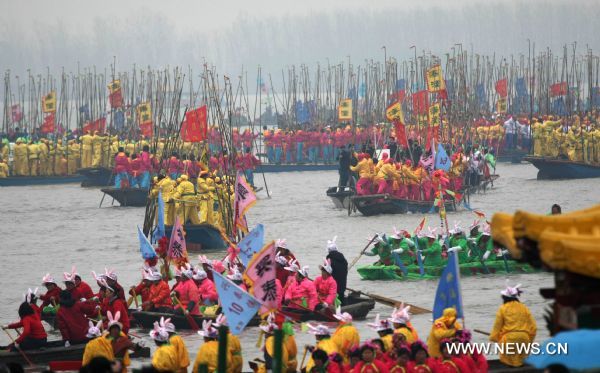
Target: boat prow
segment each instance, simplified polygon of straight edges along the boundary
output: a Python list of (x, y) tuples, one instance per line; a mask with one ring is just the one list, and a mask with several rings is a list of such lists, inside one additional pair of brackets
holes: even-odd
[(134, 188), (102, 188), (101, 191), (106, 194), (113, 198), (119, 202), (120, 206), (125, 207), (141, 207), (146, 205), (148, 195), (148, 191), (146, 189)]
[(354, 189), (350, 187), (340, 187), (334, 186), (336, 187), (331, 187), (327, 189), (326, 194), (332, 201), (336, 209), (349, 209), (350, 197), (354, 195), (355, 193)]
[(77, 169), (77, 173), (83, 177), (81, 184), (82, 187), (105, 187), (113, 182), (113, 173), (111, 169), (104, 167), (90, 167), (86, 168)]
[(532, 156), (528, 156), (523, 158), (526, 161), (530, 162), (539, 170), (537, 176), (537, 180), (573, 179), (590, 178), (595, 178), (600, 177), (600, 164), (590, 164), (562, 159)]

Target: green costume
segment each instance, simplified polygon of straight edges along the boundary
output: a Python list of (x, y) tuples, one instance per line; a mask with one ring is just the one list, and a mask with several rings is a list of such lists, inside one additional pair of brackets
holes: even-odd
[(449, 239), (450, 247), (458, 247), (462, 248), (456, 253), (458, 254), (459, 264), (467, 263), (471, 261), (469, 254), (469, 249), (467, 240), (463, 234), (455, 234)]
[(366, 256), (379, 256), (379, 260), (374, 264), (393, 265), (393, 260), (391, 254), (391, 248), (385, 235), (379, 237), (376, 243), (372, 248), (370, 253), (368, 252), (365, 253)]
[(439, 241), (436, 238), (431, 245), (427, 244), (426, 248), (422, 252), (425, 257), (424, 262), (424, 266), (442, 266), (445, 264), (445, 260), (442, 256), (442, 248)]

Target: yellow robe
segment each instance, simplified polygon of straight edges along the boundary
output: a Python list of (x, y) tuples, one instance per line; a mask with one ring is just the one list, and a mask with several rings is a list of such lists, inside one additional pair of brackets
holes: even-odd
[(284, 335), (284, 346), (288, 356), (287, 363), (287, 367), (288, 371), (296, 372), (298, 363), (297, 358), (297, 346), (294, 335)]
[(441, 357), (441, 354), (439, 346), (442, 339), (454, 337), (457, 330), (463, 329), (457, 321), (454, 322), (454, 327), (452, 328), (448, 326), (450, 323), (451, 319), (456, 319), (456, 312), (452, 307), (444, 310), (443, 316), (435, 320), (431, 328), (430, 334), (427, 341), (428, 350), (430, 357), (436, 358)]
[(3, 162), (0, 162), (0, 178), (5, 178), (9, 176), (9, 168), (6, 162), (5, 161), (1, 161)]
[[(194, 363), (193, 369), (193, 373), (198, 373), (198, 365), (204, 364), (208, 366), (208, 372), (212, 373), (217, 371), (218, 363), (218, 341), (208, 341), (203, 344), (198, 350), (196, 359)], [(227, 353), (227, 366), (231, 367), (232, 362), (231, 358), (231, 354)]]
[(228, 335), (228, 348), (232, 357), (232, 361), (231, 372), (238, 373), (242, 372), (243, 367), (243, 363), (242, 350), (241, 343), (238, 337), (230, 333)]
[(83, 356), (82, 361), (82, 366), (87, 365), (93, 358), (98, 357), (104, 357), (111, 361), (115, 360), (114, 359), (114, 355), (111, 343), (108, 339), (102, 336), (96, 338), (89, 341), (86, 345)]
[(348, 355), (350, 351), (358, 347), (360, 343), (360, 336), (358, 330), (351, 324), (341, 324), (334, 332), (331, 338), (335, 344), (340, 354), (343, 357), (345, 364), (348, 360)]
[(416, 341), (417, 339), (413, 333), (409, 328), (405, 327), (401, 327), (394, 330), (394, 334), (400, 334), (404, 335), (406, 339), (406, 343), (409, 345)]
[(30, 144), (28, 145), (27, 146), (29, 164), (28, 162), (29, 171), (31, 176), (37, 176), (38, 174), (38, 164), (39, 148), (37, 144)]
[(169, 338), (169, 344), (173, 347), (178, 366), (178, 368), (173, 371), (187, 372), (187, 368), (190, 364), (189, 354), (187, 349), (182, 338), (178, 335), (174, 335)]
[(93, 151), (93, 138), (90, 134), (86, 134), (81, 137), (82, 148), (82, 152), (81, 167), (86, 168), (92, 167)]
[(200, 224), (200, 220), (198, 212), (198, 206), (196, 196), (195, 188), (193, 184), (187, 180), (182, 180), (177, 187), (173, 195), (174, 199), (178, 200), (176, 204), (177, 214), (181, 223), (185, 224), (187, 220), (190, 220), (192, 224)]
[(13, 149), (13, 173), (17, 176), (29, 176), (28, 161), (28, 152), (27, 145), (21, 143), (15, 145)]
[(160, 371), (171, 372), (176, 372), (180, 371), (180, 367), (177, 356), (178, 354), (175, 347), (169, 344), (166, 344), (159, 347), (154, 353), (152, 357), (152, 366), (156, 369)]
[[(535, 320), (528, 309), (524, 304), (517, 301), (511, 301), (504, 304), (498, 309), (495, 322), (492, 330), (490, 334), (490, 341), (501, 343), (522, 343), (526, 344), (534, 341), (537, 329)], [(523, 360), (528, 356), (525, 354), (516, 354), (510, 355), (500, 354), (499, 360), (503, 363), (511, 366), (518, 367), (523, 365)]]

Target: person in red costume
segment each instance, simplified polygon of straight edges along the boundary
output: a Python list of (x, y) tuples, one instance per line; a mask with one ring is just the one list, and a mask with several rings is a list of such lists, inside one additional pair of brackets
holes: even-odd
[(177, 152), (173, 151), (171, 156), (168, 160), (166, 165), (167, 171), (169, 175), (172, 180), (176, 180), (181, 174), (183, 168)]
[(441, 356), (439, 360), (439, 369), (441, 373), (474, 373), (469, 368), (467, 364), (460, 358), (451, 354), (450, 354), (448, 346), (453, 342), (449, 340), (443, 340), (440, 345)]
[(296, 273), (295, 278), (292, 279), (287, 286), (285, 293), (284, 299), (289, 307), (294, 308), (314, 310), (318, 300), (317, 293), (313, 282), (307, 278), (308, 276), (308, 266), (299, 267), (296, 262), (292, 262), (289, 267), (285, 267), (290, 271)]
[(121, 318), (120, 320), (123, 326), (122, 330), (126, 334), (128, 333), (130, 326), (127, 307), (124, 301), (117, 296), (116, 290), (109, 285), (105, 281), (104, 286), (106, 289), (106, 295), (103, 301), (101, 308), (101, 312), (103, 316), (107, 316), (109, 312), (114, 315), (118, 312), (120, 312)]
[(427, 349), (426, 345), (421, 341), (417, 341), (411, 344), (411, 359), (408, 364), (408, 371), (412, 373), (438, 373), (439, 369), (437, 361), (433, 358), (430, 358)]
[(130, 182), (130, 186), (133, 188), (139, 188), (139, 180), (141, 173), (141, 159), (137, 158), (139, 157), (135, 153), (131, 155), (130, 167), (128, 173)]
[(198, 289), (200, 303), (206, 306), (209, 306), (218, 303), (218, 296), (214, 282), (208, 278), (207, 272), (200, 268), (196, 267), (193, 275), (193, 279)]
[(90, 286), (86, 282), (82, 281), (82, 280), (79, 274), (75, 273), (74, 278), (75, 285), (81, 298), (88, 299), (89, 299), (93, 298), (94, 294)]
[(42, 280), (42, 285), (46, 286), (47, 292), (39, 297), (42, 301), (40, 308), (43, 310), (46, 306), (51, 305), (55, 305), (58, 301), (61, 289), (50, 274), (46, 274)]
[(148, 300), (141, 305), (143, 309), (154, 312), (172, 312), (173, 307), (170, 295), (170, 290), (167, 282), (163, 280), (161, 274), (155, 271), (147, 271), (145, 277), (150, 283), (148, 295)]
[(327, 259), (324, 261), (324, 265), (319, 266), (321, 272), (321, 276), (316, 277), (314, 281), (314, 285), (316, 289), (318, 297), (318, 301), (317, 308), (334, 308), (337, 295), (337, 284), (335, 280), (331, 275), (333, 270), (331, 266), (331, 262)]
[(394, 352), (395, 359), (389, 366), (389, 373), (408, 373), (408, 363), (410, 359), (410, 351), (406, 345), (395, 349)]
[(114, 162), (115, 166), (113, 172), (115, 175), (115, 188), (125, 188), (129, 186), (128, 175), (130, 168), (130, 164), (129, 157), (125, 153), (123, 147), (119, 147), (117, 155), (115, 157)]
[(104, 277), (106, 284), (108, 284), (115, 292), (119, 299), (120, 299), (125, 302), (125, 293), (123, 288), (118, 282), (118, 278), (116, 272), (114, 272), (114, 270), (105, 269), (105, 277)]
[(38, 349), (44, 347), (47, 341), (47, 335), (39, 317), (29, 303), (23, 302), (20, 306), (18, 312), (21, 321), (2, 326), (3, 329), (12, 329), (23, 328), (19, 337), (16, 339), (14, 344), (9, 345), (9, 350), (14, 352), (19, 349), (23, 350)]
[(56, 316), (56, 321), (66, 347), (72, 344), (78, 344), (85, 343), (89, 340), (86, 336), (88, 329), (88, 317), (91, 318), (94, 316), (95, 306), (93, 302), (78, 302), (77, 299), (73, 299), (71, 293), (67, 290), (63, 290), (60, 294), (59, 302), (60, 306)]
[(245, 153), (242, 158), (242, 165), (243, 171), (249, 184), (254, 188), (254, 171), (256, 167), (261, 163), (259, 159), (252, 154), (250, 146), (245, 151)]
[(376, 358), (376, 347), (369, 343), (365, 343), (361, 348), (361, 361), (354, 367), (353, 372), (368, 373), (382, 373), (390, 371), (386, 364)]
[(200, 297), (198, 288), (193, 280), (193, 271), (188, 262), (186, 266), (175, 270), (175, 278), (179, 277), (179, 280), (175, 286), (171, 294), (176, 296), (178, 300), (175, 310), (181, 313), (188, 313), (192, 315), (200, 315), (199, 306), (199, 299)]

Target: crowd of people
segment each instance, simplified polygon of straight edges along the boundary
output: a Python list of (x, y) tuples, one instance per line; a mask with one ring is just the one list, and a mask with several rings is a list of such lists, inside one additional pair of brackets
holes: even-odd
[[(220, 314), (220, 300), (212, 276), (212, 270), (221, 273), (244, 290), (252, 288), (243, 279), (244, 266), (231, 253), (222, 261), (199, 257), (199, 264), (181, 263), (172, 271), (157, 268), (158, 259), (144, 261), (142, 282), (128, 289), (129, 299), (115, 272), (107, 269), (101, 274), (92, 273), (98, 287), (97, 293), (84, 281), (74, 268), (63, 275), (62, 284), (47, 273), (41, 281), (47, 292), (37, 298), (36, 291), (29, 290), (18, 310), (20, 321), (2, 326), (6, 329), (22, 329), (21, 334), (9, 348), (14, 351), (39, 349), (47, 344), (47, 335), (41, 321), (43, 315), (53, 315), (65, 345), (86, 344), (82, 362), (83, 366), (111, 361), (113, 371), (125, 371), (130, 362), (129, 352), (142, 346), (129, 339), (131, 324), (127, 309), (135, 302), (138, 309), (160, 313), (166, 317), (156, 321), (150, 335), (156, 343), (151, 365), (155, 371), (183, 372), (189, 370), (191, 362), (184, 341), (176, 332), (169, 318), (170, 314), (209, 316), (198, 333), (205, 339), (191, 367), (194, 373), (204, 364), (210, 373), (217, 370), (219, 327), (228, 325), (226, 317)], [(344, 305), (348, 264), (334, 239), (327, 242), (327, 256), (319, 267), (320, 275), (313, 279), (309, 278), (309, 267), (300, 265), (284, 239), (276, 240), (276, 287), (277, 309), (264, 318), (259, 330), (266, 336), (262, 349), (264, 359), (250, 364), (259, 372), (269, 371), (275, 361), (274, 331), (283, 330), (282, 364), (285, 372), (294, 372), (301, 368), (308, 372), (453, 372), (470, 373), (487, 371), (486, 357), (476, 353), (461, 352), (450, 345), (470, 344), (471, 333), (463, 329), (457, 319), (455, 309), (449, 308), (433, 323), (425, 344), (411, 325), (410, 306), (395, 308), (389, 318), (376, 317), (369, 325), (374, 331), (374, 335), (361, 338), (349, 313), (340, 311), (340, 305)], [(521, 291), (518, 285), (502, 291), (503, 304), (497, 314), (489, 340), (501, 343), (534, 341), (536, 332), (535, 322), (526, 306), (519, 302)], [(298, 349), (294, 337), (294, 323), (278, 312), (286, 309), (298, 309), (313, 312), (328, 312), (339, 323), (334, 331), (324, 324), (308, 324), (309, 332), (315, 336), (315, 344), (306, 348), (310, 353), (306, 367), (300, 367)], [(229, 372), (241, 372), (243, 366), (242, 347), (238, 338), (228, 333), (227, 363)], [(523, 365), (524, 354), (500, 355), (501, 361), (511, 366)], [(411, 247), (409, 239), (397, 231), (389, 246)], [(390, 256), (383, 253), (381, 240), (372, 251), (385, 262)], [(442, 260), (440, 253), (426, 253), (425, 262), (437, 255)], [(392, 254), (405, 254), (402, 250), (393, 249)], [(427, 240), (436, 240), (428, 235)]]

